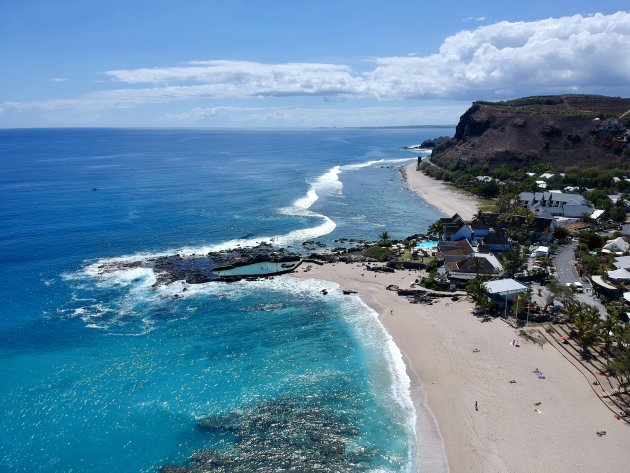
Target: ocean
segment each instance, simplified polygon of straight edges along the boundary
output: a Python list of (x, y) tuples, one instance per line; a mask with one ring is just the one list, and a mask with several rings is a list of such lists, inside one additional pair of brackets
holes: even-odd
[(440, 214), (404, 186), (398, 169), (419, 154), (399, 147), (452, 133), (451, 129), (336, 129), (276, 131), (113, 129), (0, 130), (0, 300), (0, 472), (61, 472), (157, 471), (166, 465), (189, 465), (195, 459), (212, 459), (217, 471), (347, 471), (411, 472), (423, 466), (416, 464), (415, 416), (401, 355), (371, 309), (355, 296), (343, 295), (333, 283), (282, 276), (266, 280), (190, 285), (180, 282), (155, 288), (153, 271), (142, 267), (98, 273), (94, 268), (111, 261), (141, 261), (150, 255), (191, 254), (268, 242), (299, 252), (304, 241), (317, 240), (332, 248), (341, 237), (374, 240), (385, 230), (395, 239), (424, 231)]

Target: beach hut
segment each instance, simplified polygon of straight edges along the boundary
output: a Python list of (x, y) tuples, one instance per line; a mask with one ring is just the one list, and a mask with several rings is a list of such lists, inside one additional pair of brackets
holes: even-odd
[(517, 295), (528, 292), (528, 287), (511, 278), (506, 279), (503, 279), (485, 282), (483, 284), (491, 298), (495, 300), (499, 305), (504, 307), (504, 313), (507, 317), (507, 307), (508, 303), (516, 300), (518, 304)]

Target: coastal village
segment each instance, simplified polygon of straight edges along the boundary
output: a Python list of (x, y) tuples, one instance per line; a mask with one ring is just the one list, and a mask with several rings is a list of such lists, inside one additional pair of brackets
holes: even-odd
[[(616, 471), (628, 463), (615, 453), (627, 446), (630, 417), (630, 224), (630, 173), (621, 166), (598, 168), (579, 166), (553, 167), (544, 163), (516, 167), (473, 165), (450, 167), (434, 153), (444, 141), (460, 146), (466, 139), (435, 139), (418, 147), (434, 149), (431, 158), (425, 155), (401, 170), (410, 188), (448, 215), (432, 223), (424, 232), (396, 241), (386, 231), (360, 251), (369, 261), (349, 257), (357, 252), (340, 249), (323, 267), (306, 263), (298, 277), (314, 277), (337, 281), (347, 294), (356, 292), (375, 309), (413, 369), (410, 375), (427, 395), (447, 445), (463, 444), (480, 459), (474, 461), (482, 472), (489, 465), (497, 471)], [(628, 156), (629, 123), (597, 117), (588, 119), (594, 143), (613, 150), (613, 156)], [(447, 454), (450, 467), (460, 472), (471, 460), (470, 454)], [(566, 466), (550, 467), (543, 458), (555, 458)], [(562, 455), (553, 445), (565, 445), (571, 456)], [(503, 453), (501, 461), (490, 454), (495, 447)], [(388, 297), (379, 292), (383, 285), (392, 296)], [(463, 424), (463, 428), (449, 427), (452, 421)], [(594, 438), (608, 442), (605, 446), (596, 444)], [(433, 366), (426, 367), (426, 359), (433, 359)]]

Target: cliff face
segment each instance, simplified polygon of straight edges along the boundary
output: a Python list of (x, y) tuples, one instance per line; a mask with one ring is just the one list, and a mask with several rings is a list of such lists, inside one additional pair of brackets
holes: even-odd
[(630, 99), (587, 95), (564, 95), (547, 97), (532, 97), (503, 102), (475, 102), (462, 116), (452, 139), (435, 147), (432, 156), (432, 161), (448, 169), (463, 169), (473, 164), (504, 165), (511, 167), (526, 166), (539, 163), (549, 165), (553, 168), (565, 168), (571, 166), (594, 166), (603, 167), (611, 165), (626, 167), (630, 162), (629, 149), (623, 141), (623, 133), (626, 128), (630, 114), (621, 117), (630, 110)]

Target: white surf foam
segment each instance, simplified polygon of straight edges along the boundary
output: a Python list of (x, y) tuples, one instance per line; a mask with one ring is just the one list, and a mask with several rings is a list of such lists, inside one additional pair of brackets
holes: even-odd
[(344, 186), (339, 176), (344, 172), (349, 172), (371, 166), (380, 165), (396, 164), (410, 161), (414, 158), (372, 160), (353, 164), (333, 166), (309, 183), (309, 187), (305, 195), (292, 202), (289, 206), (281, 208), (277, 211), (284, 215), (313, 217), (322, 220), (319, 224), (311, 227), (295, 230), (279, 235), (263, 236), (244, 239), (234, 239), (215, 244), (205, 246), (174, 248), (159, 252), (141, 253), (111, 258), (101, 259), (86, 266), (81, 274), (65, 274), (64, 279), (75, 279), (87, 276), (100, 280), (105, 284), (120, 285), (125, 286), (143, 281), (143, 286), (151, 286), (156, 280), (155, 275), (150, 268), (142, 268), (124, 269), (116, 268), (116, 263), (127, 263), (144, 261), (149, 258), (178, 254), (184, 256), (199, 255), (238, 248), (251, 248), (264, 243), (279, 246), (288, 246), (297, 242), (319, 238), (332, 232), (336, 227), (336, 223), (328, 216), (312, 211), (311, 207), (322, 196), (340, 195)]
[[(380, 391), (376, 393), (375, 398), (382, 401), (381, 406), (385, 411), (389, 411), (394, 418), (402, 416), (408, 436), (409, 447), (407, 463), (404, 471), (410, 472), (415, 470), (416, 446), (416, 411), (411, 396), (411, 381), (407, 373), (402, 354), (392, 338), (380, 321), (377, 312), (370, 307), (359, 297), (355, 295), (343, 295), (340, 286), (333, 282), (316, 279), (300, 279), (288, 276), (282, 276), (271, 279), (253, 282), (259, 287), (269, 290), (278, 290), (287, 291), (301, 297), (325, 298), (329, 299), (333, 298), (343, 307), (342, 314), (360, 342), (367, 348), (376, 351), (379, 360), (384, 360), (387, 366), (387, 376), (385, 381), (388, 385), (390, 394), (389, 398), (383, 398)], [(372, 368), (376, 372), (380, 371), (381, 364), (378, 360)], [(244, 288), (253, 283), (243, 282)], [(322, 293), (323, 289), (328, 293), (325, 297)]]

